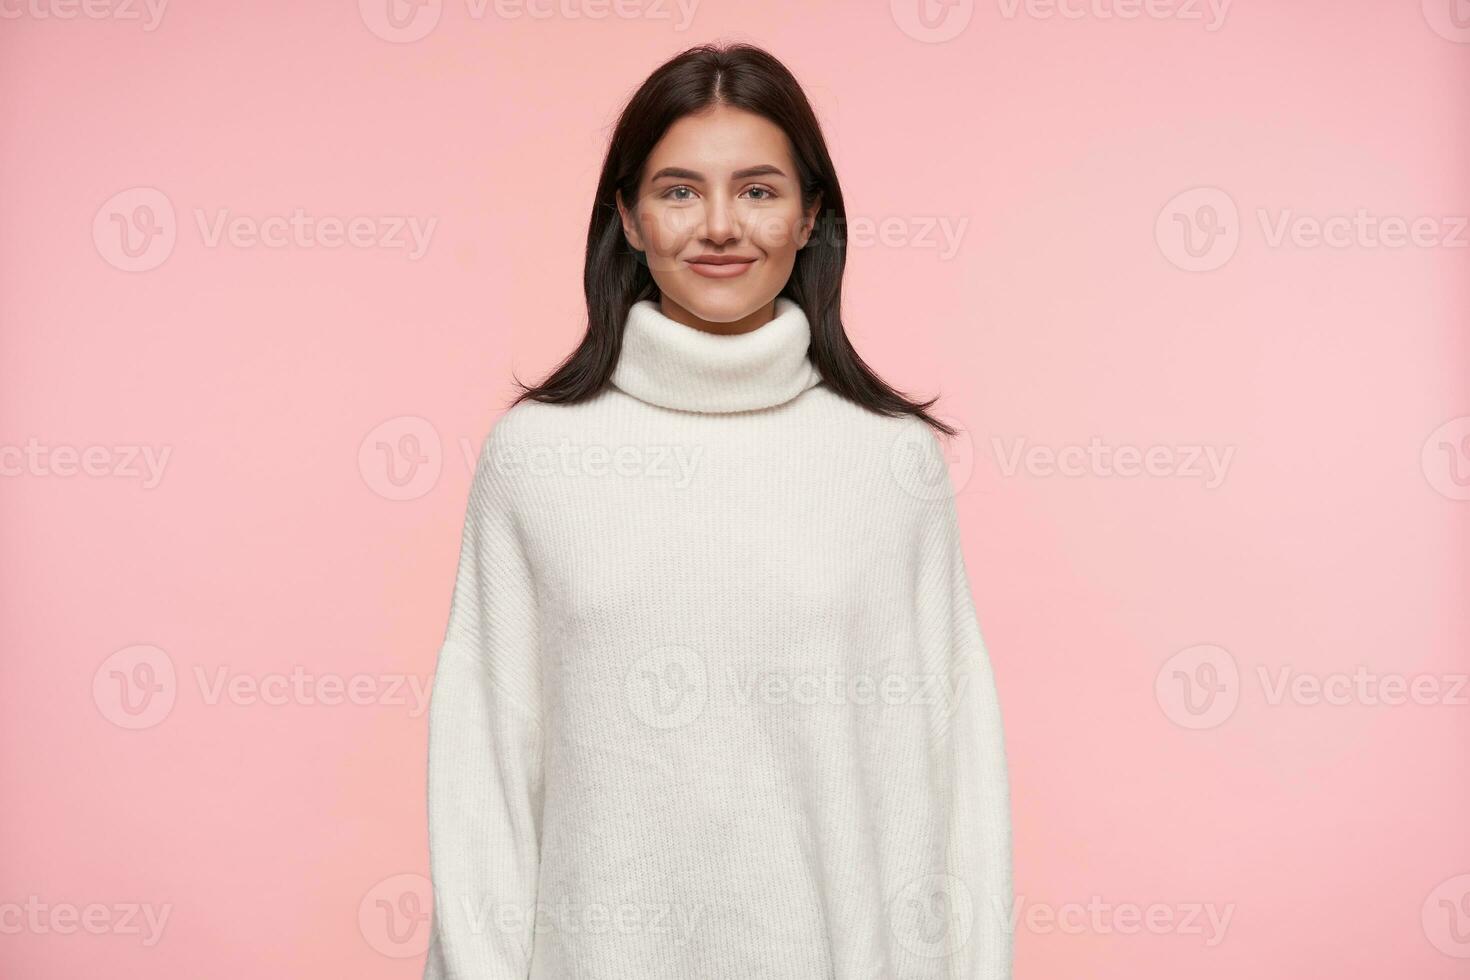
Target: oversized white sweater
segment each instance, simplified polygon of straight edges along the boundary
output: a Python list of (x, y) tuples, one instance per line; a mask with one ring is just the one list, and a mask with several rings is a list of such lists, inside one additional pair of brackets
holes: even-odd
[(997, 693), (971, 599), (942, 444), (921, 421), (881, 417), (830, 392), (807, 357), (811, 328), (800, 306), (781, 297), (775, 319), (744, 335), (711, 335), (666, 318), (651, 300), (632, 308), (611, 387), (575, 406), (522, 402), (499, 418), (484, 442), (472, 483), (453, 598), (430, 701), (428, 792), (430, 865), (435, 894), (426, 980), (992, 980), (1010, 976), (1011, 869), (1008, 782)]

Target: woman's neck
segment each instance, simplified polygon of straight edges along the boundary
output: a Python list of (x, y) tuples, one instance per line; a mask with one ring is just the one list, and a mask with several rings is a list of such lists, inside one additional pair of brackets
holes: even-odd
[(776, 300), (764, 304), (741, 318), (727, 322), (706, 320), (681, 305), (665, 294), (660, 294), (659, 305), (663, 315), (674, 321), (707, 333), (725, 335), (743, 334), (757, 329), (776, 317)]
[(613, 386), (642, 401), (668, 408), (697, 412), (732, 412), (768, 408), (790, 400), (822, 380), (808, 356), (811, 338), (810, 325), (802, 308), (793, 300), (779, 295), (774, 302), (774, 315), (756, 327), (740, 333), (710, 333), (665, 315), (657, 301), (650, 299), (635, 302), (624, 324), (618, 361), (610, 378)]

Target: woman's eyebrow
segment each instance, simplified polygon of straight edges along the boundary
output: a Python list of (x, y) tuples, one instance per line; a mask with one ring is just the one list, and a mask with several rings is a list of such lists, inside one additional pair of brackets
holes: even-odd
[[(703, 181), (707, 178), (699, 172), (679, 167), (664, 167), (651, 176), (650, 181), (655, 181), (664, 177), (699, 181)], [(787, 175), (778, 167), (768, 164), (763, 164), (734, 171), (731, 175), (731, 179), (743, 179), (751, 177), (772, 175), (783, 177)]]

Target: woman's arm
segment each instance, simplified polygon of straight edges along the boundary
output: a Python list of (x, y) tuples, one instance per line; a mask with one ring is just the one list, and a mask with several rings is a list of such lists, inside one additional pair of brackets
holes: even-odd
[[(946, 874), (932, 881), (935, 902), (956, 913), (951, 934), (943, 938), (953, 980), (1007, 980), (1011, 975), (1013, 947), (1012, 904), (1012, 846), (1008, 771), (1000, 705), (990, 659), (980, 631), (963, 552), (952, 485), (950, 491), (926, 502), (919, 593), (922, 637), (932, 663), (948, 672), (944, 703), (936, 718), (936, 730), (947, 765), (951, 797)], [(945, 467), (943, 449), (931, 430), (930, 449), (937, 454), (936, 466)]]
[(539, 857), (541, 778), (541, 738), (536, 606), (532, 581), (510, 504), (510, 495), (495, 460), (495, 431), (483, 443), (470, 492), (448, 625), (437, 663), (429, 710), (428, 761), (428, 812), (430, 867), (434, 893), (432, 932), (424, 976), (428, 980), (526, 980), (532, 946)]

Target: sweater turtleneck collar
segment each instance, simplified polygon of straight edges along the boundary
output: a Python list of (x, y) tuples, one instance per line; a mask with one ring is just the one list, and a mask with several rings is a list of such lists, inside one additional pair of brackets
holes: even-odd
[(767, 408), (786, 402), (822, 380), (808, 356), (810, 324), (802, 308), (787, 296), (776, 297), (774, 318), (753, 330), (738, 334), (714, 334), (691, 327), (665, 316), (656, 299), (642, 299), (632, 306), (625, 322), (619, 358), (610, 379), (614, 386), (637, 399), (667, 408), (704, 413), (736, 412)]

